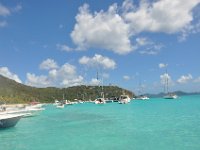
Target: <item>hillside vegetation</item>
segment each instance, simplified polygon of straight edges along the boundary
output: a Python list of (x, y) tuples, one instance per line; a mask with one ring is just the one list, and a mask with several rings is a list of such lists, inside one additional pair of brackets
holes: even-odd
[[(16, 82), (1, 75), (0, 76), (0, 101), (2, 101), (8, 103), (27, 103), (31, 101), (36, 101), (48, 103), (50, 102), (54, 102), (55, 99), (61, 100), (64, 99), (72, 100), (76, 99), (89, 100), (93, 100), (98, 97), (100, 97), (101, 91), (102, 91), (102, 87), (96, 86), (86, 86), (84, 85), (65, 88), (57, 88), (53, 87), (43, 88), (38, 88), (24, 85)], [(104, 86), (103, 89), (105, 97), (107, 98), (115, 96), (117, 97), (124, 93), (129, 95), (131, 97), (135, 96), (133, 95), (135, 94), (130, 91), (126, 90), (116, 86)]]

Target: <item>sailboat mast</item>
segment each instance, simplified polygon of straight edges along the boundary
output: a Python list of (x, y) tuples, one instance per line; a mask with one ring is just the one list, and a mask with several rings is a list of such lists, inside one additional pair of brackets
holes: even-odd
[(169, 85), (169, 82), (167, 68), (166, 71), (165, 76), (166, 74), (165, 81), (165, 93), (167, 93), (168, 95), (169, 91), (169, 87), (168, 89)]
[(97, 71), (97, 82), (99, 80), (98, 69)]

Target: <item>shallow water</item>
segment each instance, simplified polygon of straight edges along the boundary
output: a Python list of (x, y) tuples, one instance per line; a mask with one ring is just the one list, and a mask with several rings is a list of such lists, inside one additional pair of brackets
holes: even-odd
[(168, 150), (172, 149), (177, 150), (199, 150), (200, 146), (199, 142), (200, 138), (200, 95), (182, 97), (177, 100), (156, 99), (152, 99), (145, 101), (133, 101), (126, 105), (115, 103), (111, 103), (103, 105), (87, 104), (79, 104), (65, 107), (64, 109), (58, 109), (51, 105), (46, 106), (46, 110), (42, 112), (39, 116), (26, 118), (22, 118), (15, 127), (3, 130), (0, 130), (0, 149), (5, 150), (95, 150), (131, 150)]

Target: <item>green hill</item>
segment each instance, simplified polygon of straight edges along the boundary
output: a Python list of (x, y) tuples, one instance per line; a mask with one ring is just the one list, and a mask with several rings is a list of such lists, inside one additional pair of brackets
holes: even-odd
[[(16, 82), (1, 75), (0, 76), (0, 101), (3, 101), (7, 103), (27, 103), (31, 101), (47, 102), (54, 102), (55, 99), (62, 100), (64, 96), (64, 98), (70, 100), (78, 99), (87, 100), (93, 100), (98, 97), (100, 96), (101, 91), (102, 87), (96, 86), (84, 86), (86, 85), (77, 86), (66, 88), (57, 88), (53, 87), (43, 88), (38, 88), (24, 85)], [(128, 94), (131, 97), (135, 96), (133, 95), (135, 94), (130, 91), (126, 90), (116, 86), (104, 86), (103, 89), (105, 97), (107, 98), (115, 96), (117, 97), (124, 93)]]

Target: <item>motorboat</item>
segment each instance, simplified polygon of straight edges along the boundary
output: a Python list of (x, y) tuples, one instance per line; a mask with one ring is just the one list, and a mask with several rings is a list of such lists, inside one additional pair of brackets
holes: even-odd
[(7, 128), (15, 126), (20, 119), (25, 115), (23, 114), (4, 114), (0, 115), (0, 128)]
[(125, 104), (129, 103), (131, 99), (130, 98), (128, 95), (121, 95), (119, 98), (119, 102), (117, 103), (121, 104)]
[(104, 98), (98, 98), (94, 100), (94, 103), (97, 104), (105, 104), (106, 102)]
[(140, 100), (148, 100), (150, 98), (144, 95), (141, 95), (139, 96), (135, 99)]
[(64, 108), (64, 104), (62, 103), (59, 104), (55, 107), (60, 108)]
[(45, 108), (36, 108), (31, 106), (27, 106), (23, 108), (17, 108), (19, 109), (15, 108), (12, 108), (14, 109), (4, 107), (4, 108), (1, 112), (0, 110), (0, 115), (9, 114), (14, 114), (23, 115), (23, 117), (27, 117), (34, 116), (38, 115), (41, 111), (45, 110)]
[(52, 104), (56, 106), (60, 103), (58, 100), (54, 100), (56, 101)]

